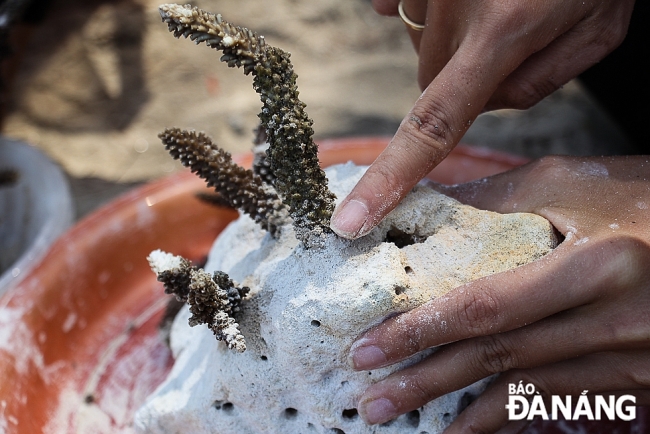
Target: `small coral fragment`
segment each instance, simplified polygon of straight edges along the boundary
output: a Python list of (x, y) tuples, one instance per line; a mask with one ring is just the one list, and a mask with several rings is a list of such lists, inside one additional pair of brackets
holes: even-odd
[(155, 249), (147, 258), (152, 269), (157, 275), (158, 281), (164, 283), (165, 293), (175, 295), (178, 300), (186, 303), (188, 299), (189, 286), (191, 282), (190, 274), (192, 270), (196, 269), (188, 259)]
[(233, 316), (237, 312), (239, 312), (242, 299), (251, 290), (247, 287), (237, 288), (226, 273), (216, 271), (213, 276), (201, 269), (191, 271), (191, 281), (188, 302), (192, 315), (189, 320), (189, 325), (207, 324), (218, 340), (225, 341), (229, 348), (241, 352), (245, 351), (246, 347), (244, 338), (239, 329), (238, 325)]
[(241, 302), (251, 289), (247, 287), (237, 287), (226, 273), (217, 271), (212, 275), (193, 265), (187, 259), (158, 250), (151, 252), (148, 258), (151, 267), (165, 287), (165, 293), (174, 294), (180, 300), (188, 303), (192, 314), (189, 320), (189, 326), (205, 324), (211, 329), (217, 339), (225, 342), (229, 348), (239, 352), (245, 351), (246, 347), (245, 340), (234, 317), (241, 309)]

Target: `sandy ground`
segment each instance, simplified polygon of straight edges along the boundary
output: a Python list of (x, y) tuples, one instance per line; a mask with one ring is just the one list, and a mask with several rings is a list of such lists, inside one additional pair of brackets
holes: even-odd
[[(219, 62), (219, 53), (186, 40), (175, 40), (160, 19), (157, 9), (159, 1), (145, 0), (106, 1), (98, 0), (54, 0), (46, 20), (35, 28), (28, 39), (11, 90), (9, 109), (4, 120), (3, 134), (35, 144), (63, 166), (70, 177), (80, 215), (131, 186), (179, 170), (180, 166), (169, 158), (156, 136), (163, 128), (173, 126), (204, 131), (231, 153), (249, 150), (260, 104), (249, 78)], [(302, 98), (315, 122), (316, 138), (392, 134), (420, 93), (415, 81), (417, 60), (400, 19), (377, 16), (368, 0), (198, 0), (192, 4), (223, 15), (228, 21), (254, 29), (270, 43), (291, 52)], [(529, 111), (501, 111), (481, 116), (468, 132), (464, 142), (535, 157), (551, 153), (588, 155), (620, 152), (625, 146), (621, 135), (576, 83), (571, 83)]]

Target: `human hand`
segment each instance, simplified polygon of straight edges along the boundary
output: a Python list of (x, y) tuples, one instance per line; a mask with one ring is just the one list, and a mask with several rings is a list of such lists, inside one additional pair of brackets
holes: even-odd
[(449, 428), (448, 432), (494, 432), (507, 423), (507, 383), (533, 383), (542, 395), (578, 395), (584, 390), (599, 394), (618, 394), (627, 390), (637, 397), (637, 405), (650, 404), (650, 225), (650, 156), (596, 158), (547, 157), (514, 170), (467, 184), (442, 188), (445, 193), (473, 206), (503, 213), (530, 212), (546, 217), (566, 238), (555, 250), (538, 261), (466, 284), (413, 310), (388, 320), (366, 333), (351, 348), (351, 360), (356, 370), (368, 370), (393, 364), (427, 348), (447, 344), (423, 361), (395, 373), (368, 388), (358, 403), (359, 413), (368, 424), (381, 423), (419, 407), (431, 400), (495, 373), (503, 373)]
[[(424, 92), (404, 119), (389, 146), (377, 159), (352, 191), (337, 208), (333, 216), (331, 226), (336, 233), (345, 238), (355, 238), (365, 235), (395, 207), (414, 185), (442, 160), (460, 140), (473, 121), (483, 110), (508, 107), (523, 108), (531, 106), (603, 58), (623, 41), (635, 0), (490, 0), (477, 2), (473, 0), (404, 0), (405, 13), (411, 20), (427, 24), (423, 32), (409, 31), (419, 57), (418, 81)], [(379, 13), (396, 16), (399, 0), (373, 0), (373, 5)]]

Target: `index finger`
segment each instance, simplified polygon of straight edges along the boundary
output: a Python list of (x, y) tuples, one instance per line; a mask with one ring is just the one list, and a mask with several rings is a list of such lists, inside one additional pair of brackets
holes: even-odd
[[(501, 73), (485, 63), (485, 53), (476, 53), (477, 48), (464, 44), (426, 89), (402, 122), (397, 132), (385, 150), (375, 161), (352, 191), (335, 210), (330, 227), (341, 237), (352, 239), (365, 235), (377, 225), (428, 172), (447, 156), (456, 145), (482, 109), (507, 72)], [(512, 69), (515, 67), (501, 64), (501, 68)]]

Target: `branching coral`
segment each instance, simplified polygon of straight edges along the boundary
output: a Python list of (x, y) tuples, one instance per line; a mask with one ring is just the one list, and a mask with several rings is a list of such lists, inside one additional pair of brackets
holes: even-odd
[(207, 182), (210, 187), (214, 187), (224, 202), (231, 206), (242, 210), (273, 235), (275, 234), (278, 226), (285, 220), (286, 212), (276, 193), (268, 186), (264, 185), (260, 177), (233, 162), (230, 154), (214, 145), (210, 139), (204, 134), (172, 128), (166, 130), (159, 135), (166, 148), (174, 158), (178, 159)]
[(173, 255), (159, 250), (152, 251), (147, 259), (152, 269), (157, 275), (157, 279), (164, 284), (165, 293), (175, 295), (178, 300), (184, 302), (188, 302), (189, 287), (191, 280), (191, 272), (199, 268), (194, 266), (190, 261), (182, 257)]
[(273, 184), (282, 199), (289, 207), (297, 238), (304, 242), (307, 247), (321, 245), (324, 234), (330, 232), (329, 223), (334, 207), (334, 196), (327, 187), (327, 179), (318, 162), (317, 147), (313, 141), (312, 121), (306, 114), (304, 104), (298, 97), (295, 74), (287, 53), (280, 49), (266, 45), (264, 38), (245, 28), (235, 26), (223, 20), (221, 16), (209, 13), (194, 7), (169, 4), (160, 7), (161, 17), (176, 37), (188, 37), (197, 43), (204, 42), (210, 47), (223, 52), (222, 60), (232, 67), (243, 67), (245, 74), (253, 73), (253, 86), (260, 95), (263, 106), (259, 116), (266, 133), (269, 145), (267, 153), (273, 175)]
[(165, 293), (174, 294), (181, 301), (188, 302), (192, 315), (189, 320), (189, 326), (205, 324), (212, 330), (217, 339), (225, 342), (229, 348), (242, 353), (246, 348), (245, 340), (236, 321), (235, 315), (240, 311), (242, 299), (249, 293), (249, 287), (237, 287), (225, 272), (215, 272), (213, 276), (201, 269), (192, 265), (190, 261), (184, 258), (167, 253), (157, 249), (151, 253), (148, 258), (151, 267), (165, 287)]
[[(166, 130), (159, 136), (172, 156), (203, 178), (218, 194), (203, 198), (219, 205), (225, 204), (242, 210), (275, 236), (279, 227), (284, 224), (288, 213), (292, 219), (296, 236), (308, 248), (322, 245), (326, 233), (330, 233), (329, 224), (334, 207), (335, 195), (328, 190), (326, 174), (320, 168), (313, 136), (312, 121), (305, 112), (305, 105), (298, 97), (295, 74), (287, 52), (266, 45), (264, 38), (247, 29), (229, 24), (220, 17), (190, 6), (164, 5), (160, 7), (161, 17), (176, 37), (188, 37), (197, 43), (204, 42), (210, 47), (224, 52), (221, 59), (231, 67), (242, 67), (246, 75), (253, 73), (253, 88), (259, 93), (263, 106), (260, 114), (261, 126), (257, 133), (256, 145), (269, 144), (265, 154), (256, 156), (253, 172), (233, 163), (230, 154), (220, 149), (204, 134), (175, 128)], [(152, 268), (167, 291), (190, 305), (190, 325), (207, 324), (218, 339), (226, 342), (229, 348), (244, 352), (246, 346), (235, 317), (249, 288), (238, 288), (224, 272), (215, 272), (213, 276), (194, 266), (186, 259), (159, 251), (153, 251), (148, 258)]]

